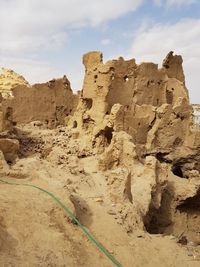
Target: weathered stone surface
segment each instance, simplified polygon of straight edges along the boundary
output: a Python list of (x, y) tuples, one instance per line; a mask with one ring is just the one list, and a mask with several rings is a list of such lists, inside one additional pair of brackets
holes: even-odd
[(0, 132), (4, 130), (4, 118), (3, 113), (4, 112), (0, 111)]
[(8, 167), (6, 162), (4, 156), (3, 152), (0, 150), (0, 171), (7, 169), (7, 167)]
[[(189, 100), (182, 65), (182, 58), (170, 52), (164, 60), (162, 69), (158, 69), (158, 65), (151, 63), (144, 63), (137, 65), (134, 59), (126, 61), (122, 58), (102, 63), (102, 55), (98, 52), (87, 53), (84, 63), (86, 70), (81, 100), (73, 118), (77, 122), (77, 126), (80, 136), (88, 135), (87, 142), (92, 142), (94, 147), (98, 148), (100, 169), (109, 171), (110, 178), (108, 181), (112, 195), (116, 196), (113, 200), (119, 204), (125, 196), (129, 199), (123, 214), (127, 218), (124, 222), (125, 228), (130, 232), (138, 220), (141, 229), (144, 225), (149, 232), (157, 231), (171, 233), (173, 229), (165, 226), (165, 222), (170, 225), (177, 222), (175, 214), (178, 206), (188, 198), (196, 197), (199, 193), (199, 150), (195, 147), (199, 147), (198, 134), (191, 131), (192, 121), (192, 110)], [(193, 179), (197, 182), (191, 182), (189, 188), (183, 179)], [(121, 215), (116, 208), (114, 214), (120, 221)], [(119, 170), (118, 178), (111, 172)], [(129, 214), (131, 209), (135, 211), (135, 217)], [(159, 221), (153, 229), (153, 220)], [(176, 188), (172, 187), (174, 178), (176, 182)], [(162, 216), (157, 217), (160, 211)]]
[(184, 83), (185, 83), (185, 78), (182, 66), (182, 61), (183, 63), (182, 57), (177, 55), (173, 55), (173, 51), (170, 51), (167, 55), (165, 59), (163, 61), (163, 67), (165, 70), (169, 78), (175, 78)]
[(9, 99), (4, 99), (2, 103), (2, 109), (5, 115), (7, 108), (13, 111), (12, 119), (15, 124), (21, 123), (25, 123), (33, 121), (42, 121), (47, 123), (50, 127), (54, 127), (59, 124), (64, 124), (65, 117), (72, 114), (77, 104), (78, 96), (73, 94), (68, 80), (65, 75), (62, 79), (52, 80), (46, 83), (42, 84), (36, 84), (30, 87), (23, 85), (18, 86), (13, 89), (13, 97)]
[[(189, 102), (187, 90), (184, 84), (184, 75), (182, 67), (182, 60), (181, 56), (173, 56), (172, 52), (169, 53), (163, 63), (163, 68), (159, 69), (157, 65), (152, 63), (144, 63), (137, 65), (133, 59), (127, 61), (121, 58), (103, 63), (101, 52), (90, 52), (84, 56), (83, 61), (86, 71), (83, 88), (80, 101), (77, 109), (71, 121), (76, 121), (76, 126), (81, 134), (88, 133), (93, 141), (99, 146), (110, 142), (108, 137), (112, 132), (123, 131), (131, 135), (136, 146), (141, 148), (145, 153), (156, 153), (156, 151), (166, 153), (183, 144), (184, 144), (190, 132), (191, 116), (192, 111)], [(101, 137), (102, 141), (98, 141)]]
[(30, 86), (28, 82), (24, 79), (24, 77), (18, 74), (12, 70), (3, 68), (1, 69), (0, 70), (0, 93), (2, 93), (4, 97), (10, 97), (8, 96), (12, 95), (12, 89), (14, 88), (18, 85), (23, 85)]
[[(182, 64), (182, 58), (170, 52), (164, 60), (162, 68), (159, 69), (157, 64), (149, 63), (136, 64), (135, 59), (127, 60), (121, 58), (103, 63), (102, 52), (95, 51), (84, 54), (85, 77), (82, 91), (78, 95), (74, 95), (66, 77), (30, 87), (20, 85), (13, 89), (13, 98), (0, 98), (1, 105), (0, 116), (0, 131), (4, 131), (0, 136), (0, 169), (6, 169), (4, 157), (8, 161), (13, 162), (17, 155), (19, 144), (14, 138), (20, 141), (19, 157), (15, 164), (11, 164), (7, 177), (23, 178), (28, 177), (42, 184), (52, 184), (52, 188), (63, 187), (63, 196), (70, 192), (70, 198), (75, 208), (77, 218), (87, 227), (92, 226), (94, 230), (101, 229), (103, 223), (111, 222), (112, 228), (116, 223), (120, 230), (132, 239), (139, 230), (139, 237), (146, 236), (145, 232), (152, 234), (161, 234), (155, 238), (165, 239), (162, 235), (174, 235), (177, 240), (184, 234), (186, 244), (191, 241), (200, 244), (200, 239), (198, 235), (200, 220), (199, 213), (200, 191), (200, 132), (193, 124), (192, 108), (189, 101)], [(50, 216), (54, 226), (55, 221), (54, 210), (49, 211), (46, 207), (46, 217)], [(58, 222), (60, 240), (60, 230), (65, 228)], [(152, 240), (153, 236), (146, 235)], [(53, 129), (47, 129), (47, 125)]]
[(19, 141), (17, 140), (5, 138), (0, 138), (0, 149), (3, 153), (6, 160), (7, 161), (12, 162), (16, 159), (18, 150), (19, 150)]

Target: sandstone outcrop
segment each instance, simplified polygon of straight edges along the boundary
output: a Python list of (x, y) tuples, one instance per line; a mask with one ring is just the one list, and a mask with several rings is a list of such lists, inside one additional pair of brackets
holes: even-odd
[(12, 95), (12, 89), (14, 88), (18, 85), (23, 85), (30, 86), (28, 82), (26, 81), (24, 77), (18, 74), (12, 70), (3, 68), (1, 69), (0, 70), (0, 93), (2, 93), (4, 97), (8, 97), (8, 96)]

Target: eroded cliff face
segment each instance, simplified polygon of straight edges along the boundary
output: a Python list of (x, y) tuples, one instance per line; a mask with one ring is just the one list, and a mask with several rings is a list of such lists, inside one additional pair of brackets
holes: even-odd
[[(82, 92), (78, 95), (74, 95), (67, 77), (30, 87), (20, 85), (13, 89), (13, 97), (9, 99), (1, 98), (0, 125), (0, 170), (10, 177), (24, 177), (30, 180), (34, 179), (29, 172), (32, 166), (39, 181), (45, 182), (47, 176), (52, 179), (50, 171), (65, 178), (58, 178), (59, 182), (67, 192), (70, 205), (74, 206), (74, 214), (88, 227), (96, 224), (92, 220), (92, 212), (101, 209), (110, 216), (113, 223), (133, 239), (136, 231), (153, 234), (173, 235), (176, 241), (185, 245), (193, 243), (198, 247), (200, 243), (199, 231), (200, 215), (199, 217), (200, 181), (200, 132), (198, 127), (194, 127), (192, 111), (186, 86), (181, 57), (169, 52), (163, 62), (162, 69), (153, 63), (144, 63), (137, 65), (134, 59), (128, 60), (121, 58), (103, 63), (103, 57), (101, 52), (94, 51), (84, 55), (85, 77)], [(192, 252), (192, 256), (198, 257), (197, 252)], [(44, 175), (43, 167), (49, 170)]]

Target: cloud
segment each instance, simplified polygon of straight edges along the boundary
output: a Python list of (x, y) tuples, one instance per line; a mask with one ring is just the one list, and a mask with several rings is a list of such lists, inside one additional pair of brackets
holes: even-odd
[(101, 0), (97, 1), (93, 0), (41, 0), (1, 0), (0, 17), (0, 34), (1, 38), (0, 47), (0, 53), (22, 53), (32, 51), (43, 48), (44, 49), (49, 48), (56, 45), (54, 40), (60, 45), (64, 44), (69, 29), (80, 28), (88, 26), (91, 27), (99, 27), (109, 21), (117, 18), (127, 13), (135, 10), (142, 4), (143, 0)]
[(48, 81), (49, 80), (56, 77), (62, 77), (64, 73), (62, 69), (58, 69), (53, 66), (48, 62), (36, 60), (26, 59), (18, 57), (4, 57), (0, 56), (0, 61), (3, 67), (11, 69), (14, 69), (18, 73), (24, 76), (25, 79), (30, 83), (35, 83), (35, 81), (40, 82)]
[[(73, 88), (80, 88), (83, 79), (84, 71), (76, 66), (74, 62), (69, 62), (69, 70), (63, 63), (58, 64), (54, 54), (58, 54), (64, 48), (70, 37), (71, 30), (77, 29), (82, 29), (86, 27), (100, 28), (105, 26), (109, 21), (114, 20), (132, 11), (134, 11), (141, 5), (144, 0), (63, 0), (0, 0), (0, 64), (5, 67), (13, 69), (26, 77), (26, 79), (32, 83), (37, 82), (41, 82), (66, 74), (73, 83)], [(43, 60), (40, 58), (47, 58), (49, 59)], [(104, 40), (103, 43), (108, 42)]]
[(131, 52), (129, 56), (134, 57), (139, 61), (153, 61), (159, 63), (161, 63), (166, 54), (171, 50), (178, 54), (183, 56), (184, 63), (184, 67), (186, 78), (186, 83), (189, 90), (190, 95), (192, 103), (199, 102), (200, 98), (200, 81), (199, 77), (200, 53), (199, 45), (200, 41), (200, 19), (188, 19), (186, 20), (182, 20), (175, 24), (157, 24), (149, 28), (148, 27), (139, 29), (135, 36), (131, 50)]
[(190, 5), (198, 2), (197, 1), (197, 0), (154, 0), (154, 3), (159, 6), (167, 5), (165, 6), (169, 7), (175, 6)]
[(108, 45), (112, 42), (111, 41), (110, 39), (103, 39), (102, 41), (101, 39), (101, 44), (104, 45)]

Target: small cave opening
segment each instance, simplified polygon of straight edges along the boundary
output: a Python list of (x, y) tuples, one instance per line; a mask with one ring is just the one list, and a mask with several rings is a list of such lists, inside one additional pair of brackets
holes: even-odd
[[(177, 217), (174, 223), (174, 230), (175, 228), (177, 233), (183, 232), (187, 242), (190, 241), (195, 242), (200, 245), (200, 234), (199, 236), (200, 230), (199, 226), (200, 224), (200, 190), (198, 190), (195, 196), (185, 199), (180, 205), (176, 207), (176, 211)], [(176, 221), (180, 222), (181, 220), (182, 224), (178, 223), (177, 222), (177, 227), (176, 225)]]
[(171, 163), (172, 161), (164, 157), (168, 155), (168, 153), (163, 152), (159, 152), (157, 153), (156, 154), (156, 158), (159, 162), (163, 163), (161, 162)]
[(111, 128), (106, 126), (105, 130), (104, 131), (104, 135), (106, 139), (108, 144), (110, 144), (113, 136), (113, 128)]
[(71, 127), (76, 128), (77, 128), (78, 124), (77, 121), (73, 121), (73, 126)]
[(178, 164), (174, 164), (171, 169), (174, 175), (175, 175), (181, 178), (185, 178), (183, 174), (183, 172), (180, 165)]
[(200, 212), (200, 189), (194, 197), (187, 198), (183, 203), (178, 206), (177, 205), (177, 209), (181, 212), (196, 212), (196, 211)]
[(101, 142), (101, 143), (103, 146), (107, 146), (111, 143), (113, 135), (113, 128), (106, 126), (105, 129), (103, 129), (100, 131), (99, 132), (95, 137), (96, 138), (100, 138)]
[(200, 227), (199, 229), (200, 221), (200, 190), (197, 191), (195, 196), (186, 199), (182, 201), (182, 203), (175, 207), (174, 206), (173, 188), (168, 186), (169, 187), (165, 188), (162, 194), (161, 205), (157, 210), (153, 204), (153, 200), (149, 208), (149, 210), (144, 218), (144, 224), (145, 228), (148, 233), (153, 234), (172, 235), (178, 238), (178, 239), (182, 245), (183, 238), (185, 239), (186, 245), (188, 241), (197, 242), (200, 244), (200, 236), (196, 233), (200, 233)]
[(93, 104), (93, 100), (90, 98), (84, 98), (83, 101), (84, 104), (88, 110), (91, 109)]
[(14, 161), (8, 160), (6, 160), (7, 164), (10, 166), (14, 165)]
[(161, 202), (160, 208), (156, 208), (151, 204), (147, 213), (144, 219), (144, 225), (147, 232), (151, 234), (167, 234), (167, 228), (172, 224), (171, 213), (171, 208), (172, 196), (170, 191), (166, 188), (163, 192)]

